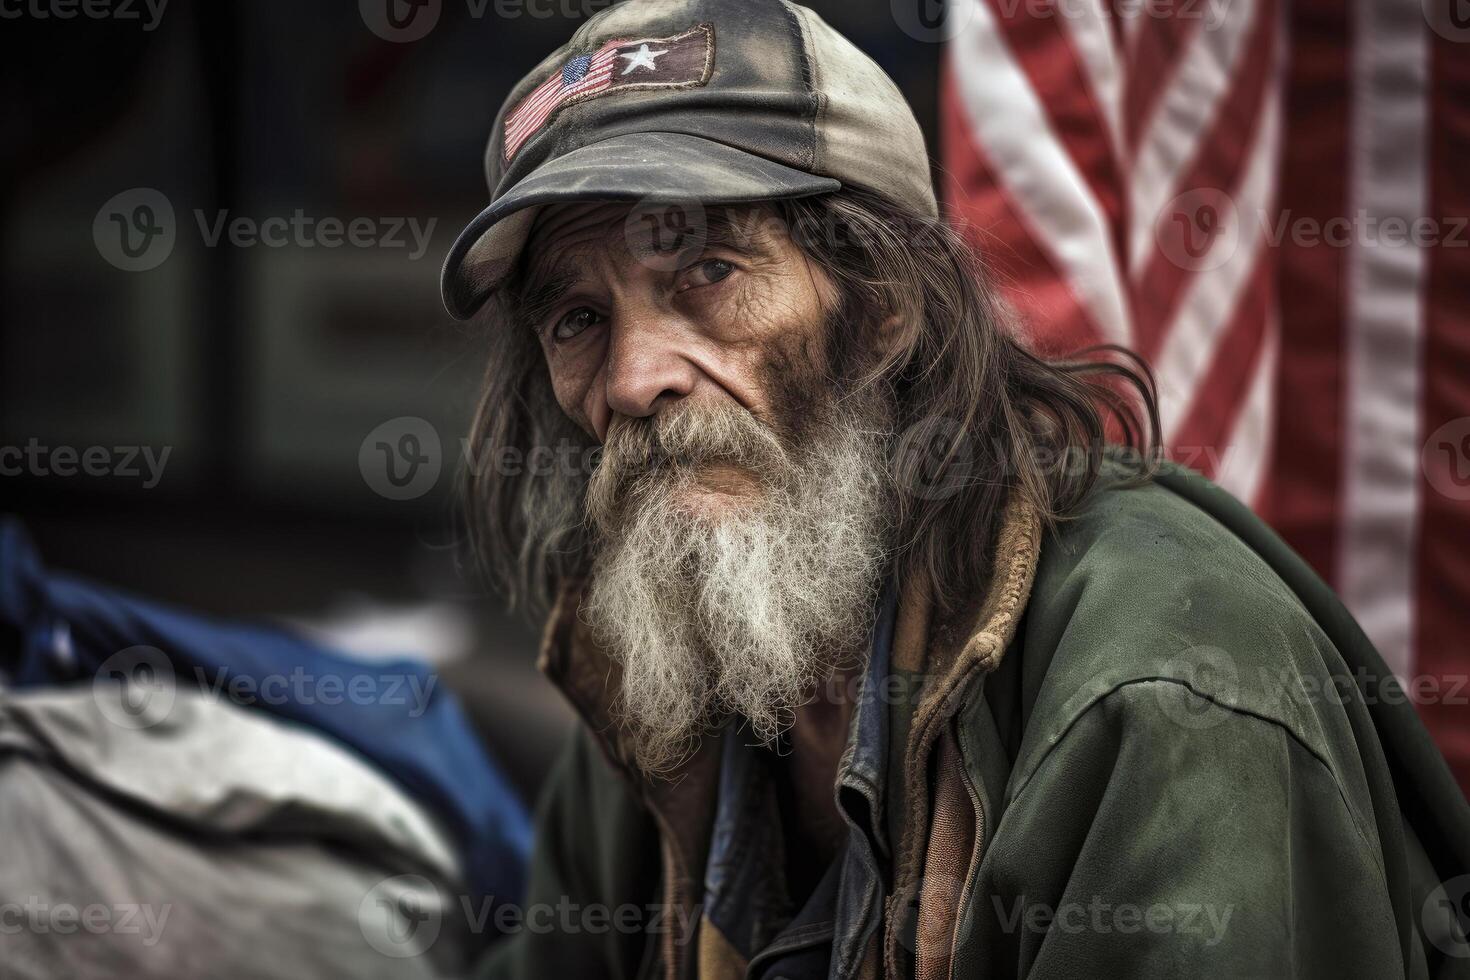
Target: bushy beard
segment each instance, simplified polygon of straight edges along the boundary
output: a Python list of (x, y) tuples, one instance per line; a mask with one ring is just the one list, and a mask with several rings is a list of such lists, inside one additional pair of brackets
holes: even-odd
[[(631, 734), (639, 768), (654, 775), (674, 768), (694, 750), (701, 736), (734, 714), (743, 717), (760, 740), (775, 740), (822, 678), (863, 658), (886, 554), (890, 495), (886, 452), (892, 415), (881, 395), (869, 392), (820, 404), (805, 396), (784, 415), (791, 420), (779, 433), (733, 402), (701, 403), (686, 399), (647, 419), (619, 418), (611, 428), (587, 491), (586, 511), (598, 541), (583, 613), (596, 638), (623, 668), (616, 712)], [(731, 495), (712, 498), (711, 468), (736, 477)]]

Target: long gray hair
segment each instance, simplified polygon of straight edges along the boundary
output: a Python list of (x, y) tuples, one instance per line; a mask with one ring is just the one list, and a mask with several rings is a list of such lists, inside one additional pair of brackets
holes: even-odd
[[(830, 276), (840, 292), (827, 371), (837, 385), (879, 385), (892, 399), (898, 434), (891, 451), (898, 494), (893, 550), (904, 578), (923, 575), (940, 610), (960, 602), (987, 575), (991, 537), (1008, 493), (1022, 494), (1048, 522), (1063, 520), (1081, 504), (1097, 480), (1106, 446), (1111, 439), (1130, 450), (1137, 478), (1147, 477), (1155, 454), (1159, 422), (1152, 376), (1140, 358), (1121, 347), (1097, 347), (1057, 361), (1029, 351), (998, 301), (976, 254), (947, 223), (913, 215), (869, 192), (846, 189), (830, 194), (769, 205), (800, 249)], [(597, 452), (589, 437), (567, 419), (555, 401), (540, 345), (519, 312), (514, 284), (494, 298), (478, 321), (487, 328), (490, 349), (484, 385), (471, 428), (471, 464), (462, 472), (461, 506), (479, 564), (494, 586), (534, 617), (545, 612), (560, 583), (587, 570), (590, 542), (581, 500)], [(879, 340), (881, 325), (896, 316), (900, 334)]]

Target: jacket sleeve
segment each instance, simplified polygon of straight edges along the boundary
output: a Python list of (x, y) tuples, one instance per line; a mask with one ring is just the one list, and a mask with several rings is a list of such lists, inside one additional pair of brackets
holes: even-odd
[(981, 858), (973, 911), (961, 927), (954, 975), (1061, 980), (1074, 977), (1315, 978), (1404, 976), (1405, 969), (1376, 834), (1352, 809), (1328, 764), (1273, 721), (1208, 701), (1175, 680), (1142, 680), (1123, 685), (1087, 707), (1029, 774), (1008, 791), (1012, 799)]
[(477, 975), (498, 980), (537, 980), (548, 977), (633, 977), (638, 973), (650, 931), (661, 927), (655, 906), (659, 869), (657, 833), (645, 810), (597, 750), (581, 724), (577, 725), (549, 775), (537, 807), (535, 835), (526, 899), (518, 908), (517, 923), (486, 954)]

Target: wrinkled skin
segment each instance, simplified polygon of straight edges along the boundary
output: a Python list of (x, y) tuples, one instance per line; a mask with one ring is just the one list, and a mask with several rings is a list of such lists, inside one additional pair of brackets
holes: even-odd
[[(807, 394), (828, 384), (818, 366), (825, 363), (825, 322), (837, 303), (833, 284), (760, 209), (752, 209), (740, 235), (714, 234), (697, 248), (675, 256), (653, 252), (626, 204), (592, 203), (552, 208), (543, 213), (528, 244), (523, 293), (529, 320), (540, 340), (558, 404), (569, 418), (602, 443), (619, 420), (649, 418), (688, 398), (737, 407), (788, 440), (799, 437), (803, 412), (790, 376), (810, 378)], [(832, 800), (832, 787), (851, 712), (851, 701), (818, 699), (798, 709), (791, 731), (785, 776), (794, 795), (798, 855), (810, 855), (812, 867), (794, 870), (798, 878), (813, 874), (825, 864), (843, 827)], [(714, 519), (744, 496), (760, 492), (759, 480), (735, 466), (718, 463), (705, 466), (683, 505)]]

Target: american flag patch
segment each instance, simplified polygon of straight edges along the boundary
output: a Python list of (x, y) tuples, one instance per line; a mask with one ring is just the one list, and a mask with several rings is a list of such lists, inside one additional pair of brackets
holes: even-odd
[(712, 25), (702, 24), (673, 37), (607, 41), (594, 52), (569, 58), (562, 67), (523, 98), (505, 119), (502, 156), (507, 165), (525, 142), (542, 129), (554, 114), (565, 105), (625, 89), (680, 88), (703, 86), (709, 79), (715, 57)]

